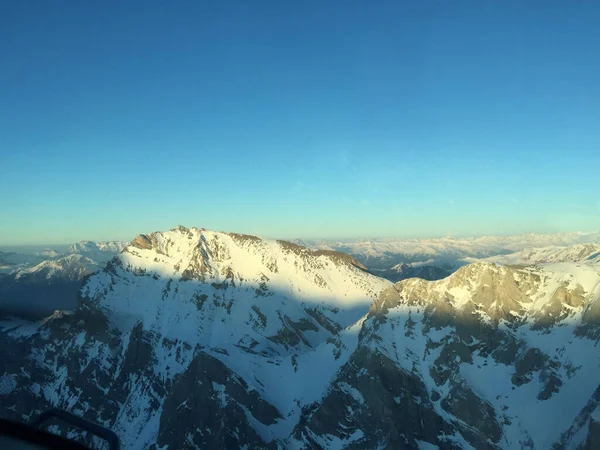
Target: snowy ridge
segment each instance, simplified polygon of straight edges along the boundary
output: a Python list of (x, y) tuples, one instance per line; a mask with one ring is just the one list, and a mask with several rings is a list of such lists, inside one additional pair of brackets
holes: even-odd
[[(82, 306), (71, 314), (57, 313), (39, 323), (8, 319), (0, 322), (0, 339), (11, 344), (0, 347), (0, 395), (5, 413), (23, 421), (32, 412), (55, 404), (111, 427), (121, 437), (124, 448), (346, 448), (544, 449), (553, 447), (576, 448), (595, 436), (600, 395), (600, 267), (589, 244), (528, 253), (537, 265), (528, 266), (482, 261), (464, 266), (442, 280), (429, 282), (415, 277), (394, 284), (370, 274), (353, 257), (327, 249), (313, 250), (292, 243), (181, 226), (167, 232), (140, 235), (98, 271), (88, 277), (80, 293)], [(15, 352), (30, 356), (22, 360), (11, 356)]]
[[(485, 262), (478, 262), (463, 267), (446, 279), (428, 283), (420, 279), (405, 280), (401, 286), (406, 290), (423, 291), (423, 301), (427, 303), (444, 299), (456, 309), (460, 310), (471, 304), (477, 305), (481, 313), (490, 314), (496, 323), (508, 313), (510, 317), (517, 317), (524, 321), (531, 321), (553, 301), (555, 295), (563, 290), (571, 292), (580, 289), (583, 295), (591, 295), (596, 292), (600, 279), (600, 265), (585, 265), (574, 263), (562, 263), (546, 264), (535, 267), (522, 267), (518, 268)], [(569, 307), (569, 318), (577, 312), (580, 317), (586, 307), (585, 303)], [(596, 297), (590, 296), (588, 300), (593, 301)]]
[(593, 243), (600, 243), (600, 232), (574, 232), (570, 233), (540, 234), (530, 233), (508, 236), (489, 236), (466, 238), (452, 238), (408, 239), (383, 238), (364, 240), (334, 241), (304, 241), (310, 246), (317, 248), (333, 250), (343, 248), (349, 253), (356, 255), (362, 255), (368, 258), (382, 257), (390, 253), (410, 255), (426, 255), (437, 256), (446, 254), (481, 255), (506, 251), (514, 252), (534, 247), (535, 248), (553, 246), (568, 246), (576, 244)]
[(502, 264), (527, 265), (543, 263), (568, 262), (579, 262), (600, 263), (600, 244), (594, 243), (588, 243), (586, 244), (577, 244), (570, 246), (553, 246), (527, 249), (507, 255), (500, 255), (488, 258), (487, 261), (500, 263)]
[(42, 273), (44, 277), (49, 279), (58, 275), (66, 277), (77, 278), (82, 274), (90, 273), (98, 268), (98, 264), (91, 259), (79, 254), (74, 254), (51, 260), (44, 261), (32, 267), (16, 270), (15, 277), (17, 280), (27, 275)]
[(123, 242), (115, 241), (104, 242), (82, 241), (82, 242), (71, 245), (67, 252), (60, 252), (53, 249), (45, 249), (35, 253), (31, 253), (26, 250), (22, 249), (23, 253), (19, 252), (4, 252), (0, 251), (0, 273), (6, 273), (16, 275), (18, 271), (25, 273), (34, 273), (40, 270), (53, 269), (53, 276), (60, 276), (61, 267), (69, 267), (75, 265), (78, 261), (81, 262), (81, 269), (91, 268), (94, 264), (97, 268), (116, 255), (128, 244)]
[(120, 241), (91, 241), (85, 240), (78, 243), (72, 244), (69, 249), (69, 253), (79, 253), (77, 254), (95, 253), (95, 254), (104, 252), (113, 253), (118, 253), (129, 243)]
[(44, 257), (40, 255), (28, 255), (22, 254), (15, 252), (6, 252), (0, 251), (0, 273), (11, 273), (18, 269), (30, 267), (39, 263), (43, 261)]
[[(60, 253), (54, 250), (46, 250), (34, 254), (28, 253), (0, 253), (0, 312), (5, 313), (37, 318), (46, 317), (56, 310), (71, 310), (78, 305), (78, 292), (86, 276), (104, 267), (105, 263), (120, 251), (119, 246), (112, 243), (87, 243), (88, 251), (83, 247), (78, 248), (84, 253)], [(98, 251), (91, 251), (90, 248)]]
[[(176, 229), (163, 233), (156, 233), (147, 238), (150, 243), (146, 244), (141, 237), (128, 247), (110, 263), (110, 269), (90, 278), (83, 291), (83, 296), (98, 300), (100, 305), (115, 312), (136, 314), (155, 313), (167, 291), (172, 291), (173, 302), (196, 308), (193, 299), (204, 294), (211, 299), (224, 293), (220, 300), (225, 301), (229, 290), (236, 291), (235, 301), (229, 307), (250, 308), (258, 300), (269, 304), (271, 295), (277, 297), (276, 307), (282, 297), (284, 305), (298, 303), (307, 306), (319, 307), (325, 304), (327, 316), (343, 327), (350, 325), (361, 318), (381, 289), (390, 284), (357, 268), (350, 258), (338, 254), (335, 261), (330, 254), (315, 252), (280, 241), (267, 241), (253, 237), (195, 229), (185, 230)], [(113, 284), (115, 276), (131, 277), (130, 273), (134, 273), (132, 280), (141, 285), (150, 284), (155, 295), (144, 300), (143, 305), (123, 301), (127, 293), (115, 292), (110, 295), (104, 295), (105, 286)], [(246, 301), (238, 296), (255, 299)], [(135, 300), (142, 297), (136, 292)]]
[[(380, 291), (391, 283), (360, 270), (350, 258), (340, 255), (315, 252), (280, 241), (268, 241), (249, 236), (212, 232), (207, 230), (178, 228), (167, 232), (140, 237), (111, 262), (111, 268), (90, 278), (83, 290), (83, 296), (109, 312), (124, 331), (141, 319), (143, 327), (169, 339), (205, 346), (210, 353), (233, 369), (255, 388), (289, 420), (289, 425), (284, 421), (263, 432), (269, 439), (285, 437), (298, 419), (302, 406), (317, 399), (327, 386), (329, 380), (344, 361), (343, 357), (356, 346), (358, 330), (351, 326), (365, 314)], [(176, 375), (172, 366), (156, 368), (166, 376)], [(312, 370), (316, 361), (322, 369), (318, 374)], [(335, 336), (336, 342), (325, 342)]]
[[(374, 352), (382, 352), (403, 370), (413, 372), (418, 371), (431, 399), (441, 398), (442, 402), (432, 402), (432, 408), (441, 416), (461, 427), (482, 427), (498, 448), (548, 448), (557, 443), (583, 412), (600, 385), (600, 356), (598, 352), (599, 320), (592, 322), (592, 331), (586, 325), (586, 315), (600, 300), (600, 266), (569, 263), (547, 264), (540, 268), (511, 268), (488, 263), (476, 263), (462, 268), (445, 280), (430, 282), (415, 279), (402, 281), (384, 292), (373, 308), (371, 318), (365, 322), (371, 337), (360, 343)], [(469, 408), (479, 409), (489, 409), (486, 427), (468, 412)], [(452, 406), (460, 398), (471, 398), (468, 403), (460, 403), (460, 409)], [(463, 434), (476, 449), (481, 443)], [(571, 445), (571, 440), (562, 443)]]
[[(308, 241), (309, 246), (313, 248), (343, 251), (353, 256), (371, 270), (390, 280), (395, 281), (421, 275), (427, 279), (441, 279), (464, 265), (481, 260), (486, 260), (516, 264), (532, 264), (536, 262), (563, 262), (579, 260), (588, 248), (600, 245), (600, 232), (576, 232), (572, 233), (540, 234), (532, 233), (509, 236), (488, 236), (472, 238), (394, 239), (395, 238), (336, 241)], [(554, 260), (544, 258), (544, 254), (562, 250), (570, 246), (582, 246), (579, 250), (567, 250), (561, 255), (554, 256)], [(425, 271), (417, 272), (418, 267), (426, 267)]]
[[(149, 442), (164, 439), (169, 430), (160, 431), (156, 428), (164, 408), (171, 408), (171, 398), (178, 395), (176, 387), (203, 360), (202, 367), (210, 367), (212, 393), (198, 394), (203, 398), (213, 395), (219, 408), (241, 408), (246, 417), (249, 432), (266, 443), (287, 437), (299, 421), (304, 407), (320, 398), (358, 343), (361, 320), (380, 291), (391, 283), (366, 272), (353, 258), (334, 252), (314, 251), (283, 241), (270, 241), (250, 236), (179, 227), (167, 232), (139, 236), (101, 270), (89, 277), (81, 291), (83, 308), (71, 316), (54, 317), (40, 324), (36, 333), (28, 327), (11, 327), (7, 334), (13, 339), (42, 339), (35, 346), (35, 363), (53, 373), (57, 370), (53, 355), (57, 348), (43, 337), (57, 329), (77, 330), (60, 345), (66, 351), (79, 355), (80, 371), (94, 368), (93, 384), (105, 395), (120, 398), (122, 389), (128, 389), (125, 399), (119, 400), (119, 413), (110, 426), (121, 435), (125, 448), (143, 448), (138, 436), (148, 434)], [(84, 399), (91, 387), (72, 390), (66, 386), (67, 368), (59, 378), (51, 376), (40, 385), (46, 401), (76, 409), (84, 414), (94, 413)], [(230, 381), (216, 381), (220, 370), (233, 371), (227, 380), (241, 380), (246, 393), (240, 398), (239, 385), (232, 386)], [(197, 442), (208, 437), (199, 432), (186, 435), (180, 439)], [(81, 325), (90, 323), (103, 332), (97, 337)], [(143, 380), (134, 384), (118, 381), (125, 376)], [(253, 410), (266, 401), (258, 413)]]

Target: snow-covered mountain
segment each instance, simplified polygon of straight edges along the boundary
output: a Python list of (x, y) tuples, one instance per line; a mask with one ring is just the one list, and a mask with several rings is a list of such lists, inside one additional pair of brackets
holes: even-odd
[(561, 262), (585, 262), (596, 263), (600, 262), (600, 243), (589, 243), (585, 244), (578, 244), (570, 246), (553, 246), (537, 248), (530, 248), (506, 255), (500, 255), (488, 258), (487, 261), (504, 264), (525, 265), (544, 263)]
[[(15, 341), (6, 351), (23, 346), (36, 349), (31, 360), (14, 362), (18, 365), (30, 364), (24, 372), (12, 366), (0, 369), (9, 388), (1, 404), (15, 406), (19, 420), (31, 412), (20, 408), (35, 405), (35, 410), (53, 404), (80, 412), (112, 427), (121, 435), (125, 448), (145, 448), (152, 443), (180, 448), (193, 442), (197, 445), (268, 447), (270, 442), (286, 438), (298, 422), (303, 407), (317, 400), (327, 388), (329, 381), (357, 344), (359, 322), (388, 281), (371, 275), (349, 255), (328, 251), (314, 251), (283, 241), (266, 241), (255, 237), (179, 227), (168, 232), (140, 236), (102, 270), (88, 278), (82, 290), (82, 307), (72, 314), (57, 314), (40, 323), (21, 325), (13, 320), (3, 323), (3, 342)], [(60, 368), (55, 364), (58, 354), (71, 355)], [(206, 426), (196, 430), (190, 426), (201, 415)], [(201, 376), (207, 382), (197, 386), (189, 379)], [(41, 394), (26, 400), (32, 390)]]
[(0, 326), (0, 414), (22, 420), (53, 404), (107, 425), (121, 436), (124, 448), (327, 448), (502, 449), (591, 448), (600, 436), (600, 265), (591, 260), (520, 267), (481, 262), (465, 266), (443, 280), (430, 282), (413, 278), (394, 284), (370, 274), (351, 256), (328, 250), (311, 250), (285, 241), (270, 241), (250, 236), (179, 227), (167, 232), (139, 236), (100, 271), (88, 277), (81, 291), (81, 307), (69, 314), (59, 312), (39, 322), (5, 319)]
[(66, 279), (77, 280), (90, 273), (98, 269), (99, 263), (91, 259), (79, 254), (71, 254), (71, 255), (60, 257), (55, 259), (45, 260), (38, 264), (32, 267), (18, 269), (14, 273), (17, 280), (30, 276), (34, 276), (38, 278), (50, 279), (59, 276)]
[(35, 266), (47, 261), (51, 261), (73, 255), (80, 255), (92, 260), (98, 264), (103, 264), (121, 251), (125, 247), (127, 243), (119, 241), (98, 242), (90, 241), (81, 241), (70, 246), (68, 250), (64, 252), (49, 248), (39, 251), (34, 252), (28, 251), (0, 251), (0, 273), (11, 273), (25, 269), (31, 269)]
[(100, 264), (82, 255), (74, 254), (53, 259), (45, 260), (34, 266), (19, 268), (8, 274), (0, 274), (0, 312), (4, 313), (17, 314), (29, 317), (45, 317), (51, 314), (56, 310), (71, 310), (77, 306), (78, 293), (86, 276), (101, 268)]
[(304, 241), (308, 247), (342, 251), (350, 254), (370, 269), (389, 269), (399, 263), (410, 263), (424, 265), (433, 265), (447, 269), (454, 270), (473, 260), (511, 253), (526, 249), (553, 246), (569, 246), (577, 244), (594, 243), (600, 243), (600, 232), (576, 232), (572, 233), (541, 234), (531, 233), (508, 236), (489, 236), (469, 238), (400, 239), (388, 238), (364, 240), (330, 241)]
[(85, 240), (71, 245), (69, 249), (68, 253), (73, 254), (79, 254), (90, 258), (98, 262), (103, 262), (109, 260), (116, 254), (122, 251), (123, 249), (128, 243), (120, 241), (109, 241), (103, 242), (89, 241)]
[(13, 272), (21, 268), (30, 267), (39, 263), (46, 259), (43, 255), (35, 254), (24, 254), (12, 251), (10, 252), (0, 251), (0, 274)]
[(48, 258), (48, 259), (57, 258), (63, 255), (59, 252), (53, 249), (45, 249), (40, 252), (36, 253), (41, 257)]
[(348, 448), (418, 448), (422, 441), (443, 448), (523, 448), (536, 449), (559, 448), (582, 448), (590, 432), (590, 424), (600, 405), (600, 267), (572, 264), (554, 264), (538, 268), (510, 268), (487, 263), (476, 263), (462, 268), (445, 280), (430, 282), (417, 279), (405, 280), (384, 291), (363, 323), (357, 349), (337, 375), (326, 397), (311, 412), (304, 426), (297, 427), (293, 436), (301, 445), (329, 447), (329, 442), (343, 442)]
[(69, 251), (64, 253), (49, 249), (34, 253), (0, 252), (0, 313), (8, 313), (39, 317), (46, 317), (57, 309), (73, 309), (77, 304), (78, 292), (85, 277), (101, 268), (125, 246), (122, 242), (96, 242), (85, 241), (81, 243), (72, 245)]

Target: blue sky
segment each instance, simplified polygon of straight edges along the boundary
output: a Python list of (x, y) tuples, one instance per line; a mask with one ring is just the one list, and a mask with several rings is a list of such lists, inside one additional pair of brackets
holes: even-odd
[(139, 233), (167, 229), (179, 224), (284, 238), (471, 235), (600, 229), (600, 81), (600, 3), (589, 1), (358, 2), (354, 1), (85, 2), (63, 1), (0, 2), (0, 245), (53, 244), (88, 239), (128, 239)]

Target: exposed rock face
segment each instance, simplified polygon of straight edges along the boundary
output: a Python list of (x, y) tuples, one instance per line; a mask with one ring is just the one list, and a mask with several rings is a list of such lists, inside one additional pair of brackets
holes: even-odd
[(277, 409), (263, 400), (256, 391), (250, 390), (244, 380), (237, 376), (223, 363), (200, 350), (195, 356), (185, 371), (174, 379), (173, 385), (163, 404), (157, 441), (158, 448), (165, 445), (180, 448), (193, 445), (198, 448), (240, 448), (243, 444), (255, 449), (276, 447), (265, 443), (249, 420), (249, 416), (266, 426), (274, 424), (281, 416)]
[(600, 399), (597, 306), (600, 300), (600, 271), (592, 264), (554, 264), (537, 267), (519, 267), (476, 262), (439, 281), (408, 279), (393, 285), (362, 270), (352, 259), (335, 253), (315, 251), (282, 241), (267, 241), (250, 236), (179, 227), (171, 231), (139, 237), (101, 271), (89, 276), (81, 292), (81, 307), (72, 314), (57, 314), (42, 322), (3, 320), (0, 328), (0, 356), (0, 414), (23, 420), (53, 404), (109, 426), (121, 436), (124, 448), (326, 448), (557, 449), (592, 448), (597, 445)]
[(584, 310), (581, 323), (576, 330), (576, 334), (579, 336), (586, 336), (591, 339), (600, 339), (600, 298), (597, 298), (588, 304)]
[(583, 446), (583, 450), (591, 450), (600, 448), (600, 417), (595, 417), (590, 419), (589, 427), (587, 437), (584, 445)]
[(134, 240), (131, 245), (141, 249), (152, 249), (155, 244), (152, 241), (149, 237), (143, 234), (137, 236)]
[(415, 374), (402, 369), (380, 352), (371, 352), (364, 348), (359, 348), (343, 367), (327, 395), (314, 411), (307, 412), (296, 429), (293, 438), (312, 448), (326, 446), (327, 441), (343, 444), (345, 448), (418, 448), (417, 441), (421, 440), (450, 448), (461, 448), (442, 438), (438, 438), (438, 434), (453, 434), (456, 430), (452, 425), (447, 423), (437, 413), (421, 378)]

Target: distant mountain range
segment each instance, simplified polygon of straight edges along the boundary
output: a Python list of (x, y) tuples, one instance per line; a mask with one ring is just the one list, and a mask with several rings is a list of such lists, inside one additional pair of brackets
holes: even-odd
[[(318, 249), (245, 235), (181, 228), (139, 236), (94, 273), (84, 277), (77, 308), (35, 321), (6, 317), (0, 321), (0, 415), (23, 421), (50, 405), (64, 408), (112, 428), (121, 438), (124, 449), (206, 448), (321, 449), (403, 448), (412, 449), (593, 449), (600, 440), (600, 268), (595, 245), (579, 244), (526, 251), (517, 247), (508, 255), (490, 255), (482, 250), (481, 257), (508, 258), (505, 263), (479, 261), (460, 267), (442, 280), (405, 279), (395, 284), (367, 272), (365, 261), (328, 247)], [(388, 268), (399, 272), (426, 267), (406, 264)], [(43, 271), (62, 270), (60, 265), (47, 264)]]
[[(507, 264), (530, 264), (566, 261), (579, 261), (589, 257), (600, 259), (600, 233), (586, 233), (579, 232), (559, 234), (527, 234), (511, 236), (490, 236), (477, 238), (401, 239), (382, 239), (328, 242), (324, 241), (293, 241), (314, 249), (344, 252), (350, 255), (372, 273), (393, 282), (411, 278), (434, 280), (442, 279), (466, 264), (482, 260)], [(0, 252), (0, 311), (42, 315), (48, 315), (56, 309), (72, 309), (77, 303), (77, 293), (84, 277), (104, 267), (104, 264), (125, 248), (127, 242), (115, 241), (98, 242), (82, 241), (70, 246), (66, 252), (60, 252), (49, 248), (35, 253)]]
[(537, 248), (530, 248), (509, 254), (496, 256), (487, 258), (488, 261), (504, 264), (510, 264), (523, 265), (558, 262), (583, 262), (596, 263), (600, 262), (600, 243), (589, 243), (585, 244), (578, 244), (570, 246), (553, 246)]
[(82, 254), (88, 256), (96, 257), (96, 259), (101, 258), (105, 255), (109, 255), (118, 253), (129, 243), (120, 241), (106, 241), (102, 242), (86, 241), (81, 241), (70, 246), (68, 254)]
[(400, 281), (404, 279), (415, 278), (419, 278), (430, 281), (442, 279), (450, 275), (454, 271), (446, 267), (440, 267), (433, 265), (424, 265), (416, 264), (400, 263), (386, 270), (376, 269), (372, 270), (373, 273), (394, 282)]
[[(558, 251), (577, 244), (593, 244), (600, 245), (600, 232), (575, 232), (571, 233), (545, 234), (530, 233), (510, 236), (490, 236), (471, 238), (400, 239), (386, 239), (331, 241), (299, 241), (310, 248), (335, 250), (348, 253), (374, 273), (394, 281), (414, 277), (418, 277), (430, 280), (443, 278), (459, 268), (469, 263), (498, 257), (499, 262), (513, 254), (523, 251), (532, 251), (532, 258), (527, 263), (535, 262), (535, 254), (540, 254), (537, 249), (544, 248), (550, 251)], [(524, 253), (513, 257), (514, 261), (524, 258)]]
[(39, 317), (47, 316), (56, 310), (73, 309), (77, 304), (78, 293), (86, 276), (104, 267), (105, 263), (112, 258), (125, 247), (126, 243), (120, 242), (96, 242), (84, 241), (70, 247), (66, 254), (50, 249), (35, 253), (0, 252), (0, 312)]

